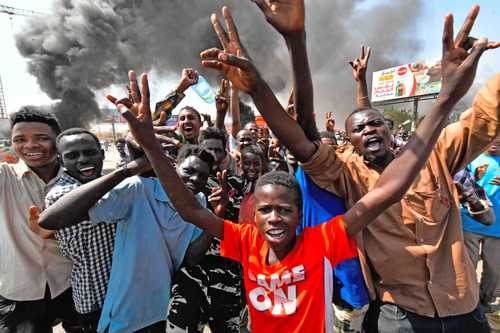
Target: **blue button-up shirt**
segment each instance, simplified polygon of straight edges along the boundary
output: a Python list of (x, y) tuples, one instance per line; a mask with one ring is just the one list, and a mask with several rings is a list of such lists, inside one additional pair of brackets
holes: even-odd
[[(136, 176), (125, 180), (99, 200), (89, 212), (90, 219), (94, 223), (102, 221), (109, 223), (117, 223), (115, 243), (110, 281), (97, 331), (102, 332), (109, 327), (109, 333), (129, 333), (166, 319), (166, 312), (170, 297), (171, 282), (173, 275), (181, 264), (189, 244), (201, 234), (201, 230), (183, 220), (173, 206), (157, 178), (145, 178)], [(200, 193), (196, 198), (205, 206), (204, 195)]]

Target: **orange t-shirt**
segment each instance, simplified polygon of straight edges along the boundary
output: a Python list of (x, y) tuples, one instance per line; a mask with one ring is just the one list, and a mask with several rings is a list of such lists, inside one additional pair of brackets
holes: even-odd
[(221, 243), (221, 255), (240, 262), (243, 268), (246, 295), (251, 317), (252, 331), (261, 333), (266, 332), (274, 333), (279, 332), (295, 333), (304, 332), (333, 332), (333, 315), (331, 303), (333, 290), (333, 268), (339, 263), (357, 255), (355, 240), (348, 238), (342, 216), (337, 216), (328, 222), (305, 230), (297, 239), (294, 248), (281, 262), (273, 265), (266, 264), (269, 247), (254, 224), (235, 224), (228, 221), (224, 221), (224, 239)]

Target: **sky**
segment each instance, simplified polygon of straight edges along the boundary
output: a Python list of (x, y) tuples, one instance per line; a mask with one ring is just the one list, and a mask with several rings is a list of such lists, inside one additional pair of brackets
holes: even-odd
[[(498, 22), (500, 21), (500, 10), (498, 6), (498, 0), (479, 0), (475, 1), (465, 0), (426, 0), (424, 14), (420, 19), (419, 36), (423, 41), (423, 46), (418, 55), (417, 59), (406, 59), (410, 62), (425, 59), (439, 59), (441, 50), (440, 46), (444, 16), (451, 11), (455, 16), (455, 31), (457, 31), (474, 2), (481, 6), (481, 11), (471, 34), (478, 37), (485, 36), (496, 41), (500, 40), (500, 30)], [(22, 28), (26, 18), (19, 16), (10, 17), (4, 14), (0, 14), (0, 41), (1, 49), (0, 76), (2, 80), (6, 103), (7, 112), (15, 112), (22, 106), (27, 104), (36, 105), (52, 103), (51, 101), (39, 88), (34, 77), (27, 73), (26, 67), (26, 60), (21, 57), (16, 48), (14, 38), (15, 32)], [(476, 81), (479, 86), (500, 69), (500, 50), (489, 52), (483, 56)], [(0, 4), (47, 13), (51, 13), (52, 0), (0, 0)], [(187, 97), (182, 103), (206, 109), (207, 105), (192, 92), (188, 92)], [(158, 94), (167, 93), (169, 88), (174, 85), (176, 78), (172, 77), (170, 81), (165, 81), (159, 89)], [(97, 99), (102, 106), (109, 107), (104, 98), (104, 92), (97, 92)], [(368, 8), (381, 0), (366, 0), (361, 7)], [(121, 92), (121, 87), (112, 87), (106, 92), (117, 93)], [(390, 27), (389, 33), (397, 33), (397, 27)], [(154, 73), (150, 73), (153, 80), (154, 80)]]

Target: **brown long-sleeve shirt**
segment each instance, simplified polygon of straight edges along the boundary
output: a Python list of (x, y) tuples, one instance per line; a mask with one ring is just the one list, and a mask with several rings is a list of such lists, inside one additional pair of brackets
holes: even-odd
[[(484, 151), (499, 133), (498, 121), (500, 110), (500, 74), (496, 74), (476, 96), (472, 108), (462, 114), (459, 121), (450, 125), (444, 129), (428, 161), (401, 202), (390, 207), (371, 224), (356, 236), (360, 259), (371, 296), (377, 295), (382, 301), (396, 304), (409, 311), (426, 316), (450, 316), (468, 313), (474, 310), (478, 303), (478, 287), (474, 268), (464, 246), (461, 221), (453, 175)], [(347, 207), (351, 207), (374, 186), (381, 172), (363, 160), (362, 156), (349, 150), (341, 152), (322, 144), (312, 158), (301, 166), (317, 185), (345, 199)]]

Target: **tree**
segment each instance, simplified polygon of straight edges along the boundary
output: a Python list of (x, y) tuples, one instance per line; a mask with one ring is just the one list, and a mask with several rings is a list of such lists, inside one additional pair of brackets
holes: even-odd
[(411, 114), (405, 110), (397, 109), (393, 107), (395, 106), (391, 106), (389, 107), (384, 109), (383, 114), (385, 118), (391, 119), (394, 123), (394, 130), (397, 130), (399, 126), (400, 125), (404, 122), (408, 120), (412, 121), (411, 120)]

